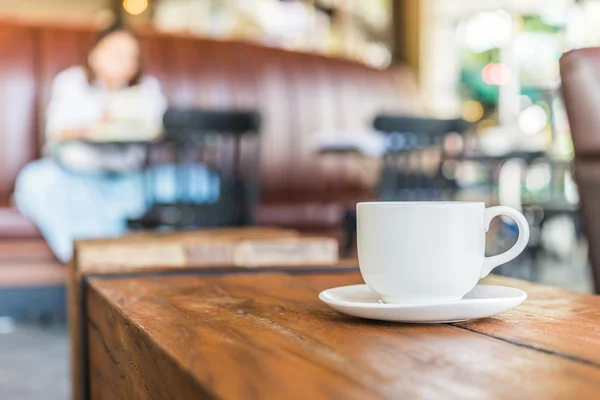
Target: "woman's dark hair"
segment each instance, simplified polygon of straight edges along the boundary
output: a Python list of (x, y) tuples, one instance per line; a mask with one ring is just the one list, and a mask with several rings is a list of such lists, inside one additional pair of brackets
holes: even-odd
[[(88, 81), (91, 85), (95, 79), (94, 73), (89, 63), (89, 55), (98, 44), (105, 38), (113, 33), (124, 32), (132, 36), (138, 43), (140, 46), (140, 40), (137, 34), (121, 21), (117, 20), (108, 27), (98, 33), (93, 44), (88, 51), (85, 63), (85, 68)], [(133, 86), (139, 83), (143, 70), (143, 62), (142, 53), (140, 50), (138, 62), (138, 69), (132, 79), (129, 81), (128, 86)]]

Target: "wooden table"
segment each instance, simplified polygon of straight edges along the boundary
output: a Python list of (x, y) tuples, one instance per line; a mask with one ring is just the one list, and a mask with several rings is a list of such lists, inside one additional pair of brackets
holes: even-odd
[(88, 279), (119, 278), (131, 278), (136, 276), (186, 274), (211, 274), (218, 270), (236, 272), (274, 267), (278, 268), (283, 264), (302, 268), (319, 266), (340, 267), (356, 265), (356, 260), (339, 260), (337, 240), (332, 238), (307, 236), (293, 230), (271, 227), (236, 227), (178, 232), (140, 232), (117, 238), (87, 240), (75, 242), (75, 253), (69, 267), (68, 284), (68, 314), (70, 333), (72, 390), (74, 400), (86, 397), (87, 390), (86, 327), (87, 310), (85, 306)]
[(574, 293), (506, 278), (490, 277), (487, 282), (520, 287), (530, 296), (520, 307), (497, 317), (464, 323), (437, 325), (415, 325), (368, 321), (342, 315), (318, 301), (317, 294), (325, 288), (362, 282), (360, 275), (352, 268), (275, 271), (210, 271), (182, 275), (90, 278), (85, 295), (86, 329), (85, 397), (96, 399), (191, 399), (214, 398), (314, 399), (319, 398), (352, 399), (384, 398), (531, 399), (567, 398), (572, 399), (600, 399), (600, 297)]

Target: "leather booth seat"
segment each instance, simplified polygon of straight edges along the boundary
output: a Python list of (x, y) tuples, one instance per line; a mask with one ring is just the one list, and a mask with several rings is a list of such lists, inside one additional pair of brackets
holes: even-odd
[[(262, 114), (261, 145), (261, 179), (262, 193), (258, 222), (308, 228), (332, 227), (339, 223), (342, 205), (348, 205), (369, 196), (378, 178), (377, 164), (368, 165), (351, 156), (321, 156), (315, 153), (314, 136), (318, 131), (360, 131), (370, 127), (375, 115), (379, 113), (412, 113), (417, 107), (417, 94), (413, 76), (406, 68), (396, 67), (385, 70), (376, 70), (355, 62), (231, 41), (219, 41), (145, 30), (139, 33), (143, 44), (145, 71), (157, 77), (171, 105), (182, 107), (199, 107), (223, 109), (256, 109)], [(82, 26), (0, 20), (0, 210), (0, 237), (29, 237), (39, 235), (32, 225), (9, 206), (16, 176), (25, 165), (40, 156), (44, 123), (42, 116), (47, 103), (52, 78), (63, 69), (83, 62), (95, 32), (91, 27)]]

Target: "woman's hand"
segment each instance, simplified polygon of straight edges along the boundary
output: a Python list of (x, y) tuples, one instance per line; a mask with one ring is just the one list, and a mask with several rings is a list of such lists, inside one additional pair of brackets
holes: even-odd
[(64, 141), (73, 140), (79, 140), (86, 139), (88, 135), (88, 134), (87, 130), (83, 129), (63, 129), (60, 133), (59, 141), (60, 140)]

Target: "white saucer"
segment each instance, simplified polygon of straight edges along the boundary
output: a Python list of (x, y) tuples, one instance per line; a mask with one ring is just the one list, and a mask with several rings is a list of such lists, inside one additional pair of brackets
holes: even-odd
[(373, 292), (366, 284), (332, 288), (319, 293), (319, 298), (334, 309), (346, 314), (363, 318), (388, 321), (414, 323), (445, 323), (466, 321), (471, 319), (484, 318), (508, 311), (522, 303), (527, 297), (526, 293), (518, 289), (509, 287), (492, 285), (478, 285), (460, 300), (451, 302), (419, 304), (386, 304), (381, 302), (379, 295)]

